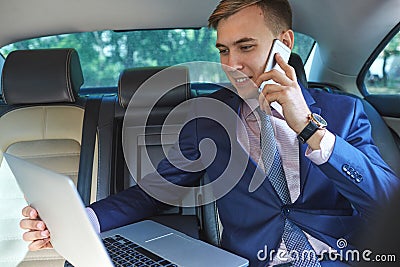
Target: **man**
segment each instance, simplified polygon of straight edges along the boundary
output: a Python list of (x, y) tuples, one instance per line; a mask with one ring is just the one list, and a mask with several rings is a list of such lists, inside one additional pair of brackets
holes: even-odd
[[(199, 142), (206, 138), (214, 140), (217, 150), (215, 160), (204, 169), (187, 171), (173, 165), (174, 155), (158, 164), (157, 172), (166, 179), (180, 185), (190, 186), (206, 172), (212, 181), (216, 180), (229, 165), (230, 158), (235, 164), (245, 160), (244, 168), (235, 187), (216, 201), (223, 226), (222, 247), (249, 259), (252, 266), (274, 265), (291, 262), (296, 266), (317, 266), (330, 264), (321, 257), (329, 251), (353, 248), (357, 230), (373, 216), (376, 206), (387, 202), (393, 189), (398, 187), (398, 181), (394, 174), (381, 158), (371, 138), (370, 125), (359, 101), (354, 98), (305, 89), (298, 83), (294, 69), (276, 55), (276, 60), (284, 73), (275, 70), (264, 72), (265, 63), (274, 39), (278, 39), (291, 49), (294, 45), (294, 35), (291, 29), (291, 10), (287, 0), (222, 0), (209, 19), (209, 24), (217, 30), (217, 45), (224, 70), (235, 90), (223, 89), (209, 96), (227, 105), (239, 116), (243, 127), (237, 127), (235, 119), (227, 118), (228, 124), (234, 128), (227, 131), (236, 138), (229, 140), (225, 129), (215, 122), (204, 118), (193, 120), (185, 126), (180, 135), (179, 148), (187, 159), (194, 161), (201, 157)], [(136, 186), (89, 206), (89, 214), (103, 231), (137, 221), (156, 213), (164, 205)], [(34, 250), (51, 246), (49, 233), (34, 208), (26, 207), (23, 212), (27, 219), (21, 221), (21, 227), (30, 231), (24, 234), (24, 239), (32, 242), (29, 249)], [(285, 184), (277, 183), (275, 175), (270, 175), (269, 168), (264, 162), (265, 146), (259, 144), (266, 140), (263, 129), (268, 129), (262, 121), (267, 120), (275, 128), (276, 144), (280, 155), (277, 159), (284, 172)], [(144, 178), (144, 187), (153, 193), (162, 192), (153, 178), (158, 175), (150, 174)], [(309, 249), (321, 259), (303, 259), (295, 254)], [(258, 89), (263, 81), (272, 80), (278, 84), (267, 84), (259, 94)], [(330, 124), (326, 128), (323, 121), (313, 121), (322, 117)], [(259, 180), (257, 185), (251, 184), (261, 176), (267, 179)], [(347, 246), (343, 246), (337, 241), (345, 239)], [(334, 266), (340, 266), (344, 262), (336, 262)], [(297, 136), (306, 143), (298, 142)], [(301, 248), (295, 246), (301, 243)]]

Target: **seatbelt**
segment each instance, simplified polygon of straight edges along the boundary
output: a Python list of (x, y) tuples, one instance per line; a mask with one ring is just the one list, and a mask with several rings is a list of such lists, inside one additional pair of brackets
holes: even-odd
[(86, 102), (85, 109), (82, 132), (81, 145), (81, 151), (80, 156), (78, 177), (77, 188), (81, 196), (83, 202), (86, 206), (90, 204), (91, 187), (94, 152), (96, 136), (99, 114), (102, 98), (100, 97), (88, 97)]

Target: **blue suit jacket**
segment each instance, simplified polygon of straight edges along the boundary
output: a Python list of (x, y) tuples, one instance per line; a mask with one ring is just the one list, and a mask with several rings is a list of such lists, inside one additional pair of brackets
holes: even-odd
[[(322, 115), (328, 121), (328, 129), (337, 136), (333, 152), (327, 163), (317, 166), (304, 156), (307, 145), (300, 144), (300, 196), (292, 205), (284, 206), (267, 178), (255, 192), (248, 192), (249, 184), (253, 176), (265, 175), (248, 156), (237, 142), (236, 131), (236, 119), (227, 116), (224, 129), (220, 124), (210, 119), (200, 118), (193, 120), (184, 127), (180, 134), (179, 147), (187, 159), (194, 160), (200, 158), (199, 142), (207, 137), (214, 141), (217, 149), (214, 161), (203, 170), (188, 173), (176, 167), (166, 159), (160, 162), (156, 170), (166, 179), (176, 184), (188, 186), (193, 185), (206, 171), (211, 181), (219, 179), (222, 174), (226, 180), (236, 173), (240, 179), (234, 188), (216, 202), (223, 227), (222, 244), (224, 248), (249, 259), (252, 266), (262, 266), (267, 263), (257, 260), (257, 252), (267, 247), (268, 253), (272, 249), (276, 250), (281, 240), (285, 218), (290, 219), (303, 230), (339, 251), (337, 240), (341, 238), (346, 239), (349, 245), (345, 249), (352, 249), (358, 232), (366, 221), (372, 218), (376, 209), (387, 202), (391, 193), (399, 184), (398, 179), (382, 159), (371, 137), (370, 125), (359, 100), (351, 97), (326, 93), (322, 91), (301, 89), (311, 111)], [(102, 231), (134, 222), (156, 213), (163, 205), (149, 196), (136, 185), (118, 194), (96, 203), (91, 206), (97, 214)], [(233, 92), (227, 89), (222, 89), (208, 97), (224, 103), (237, 113), (242, 100)], [(153, 190), (165, 194), (164, 190), (150, 174), (144, 178)], [(207, 108), (201, 104), (194, 105), (192, 110), (195, 114)], [(177, 145), (169, 154), (173, 160)], [(235, 166), (243, 166), (243, 160), (245, 168), (235, 170)], [(228, 165), (231, 169), (227, 175), (224, 171)], [(171, 191), (171, 198), (178, 197)], [(230, 140), (228, 134), (234, 135)]]

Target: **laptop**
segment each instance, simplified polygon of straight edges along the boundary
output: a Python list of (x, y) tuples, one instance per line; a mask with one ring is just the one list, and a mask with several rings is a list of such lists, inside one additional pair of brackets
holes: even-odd
[(248, 266), (248, 260), (196, 239), (190, 237), (182, 233), (158, 223), (148, 220), (142, 221), (101, 233), (100, 236), (96, 233), (88, 217), (81, 199), (72, 180), (68, 177), (43, 168), (17, 157), (4, 153), (4, 157), (27, 200), (39, 213), (51, 233), (51, 241), (54, 249), (70, 263), (76, 267), (95, 266), (194, 266), (222, 266), (231, 267)]

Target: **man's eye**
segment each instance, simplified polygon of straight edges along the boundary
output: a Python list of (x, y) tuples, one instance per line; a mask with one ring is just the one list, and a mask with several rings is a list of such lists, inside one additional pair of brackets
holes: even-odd
[(246, 46), (241, 46), (241, 50), (246, 51), (251, 50), (253, 47), (253, 45), (244, 45)]
[(219, 52), (222, 56), (223, 55), (227, 54), (229, 50), (227, 49), (220, 49)]

